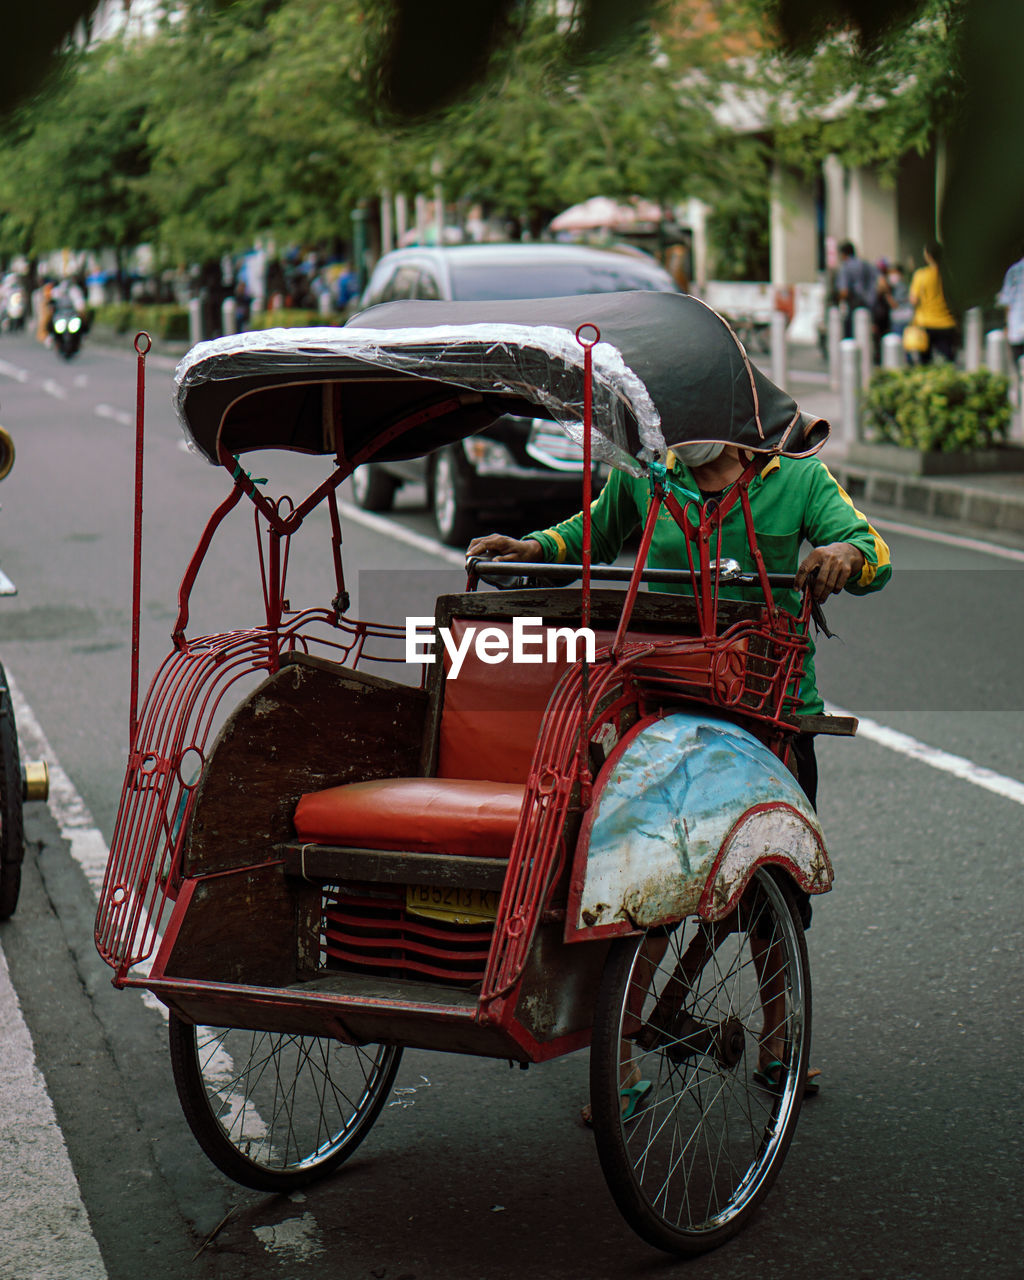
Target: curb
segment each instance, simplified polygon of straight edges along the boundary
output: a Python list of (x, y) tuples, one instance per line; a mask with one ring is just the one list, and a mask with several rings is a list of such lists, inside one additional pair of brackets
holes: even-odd
[(836, 459), (829, 461), (829, 468), (853, 499), (907, 510), (920, 516), (929, 516), (1009, 533), (1024, 534), (1024, 493), (1007, 493), (963, 482), (897, 475), (890, 472), (882, 472)]

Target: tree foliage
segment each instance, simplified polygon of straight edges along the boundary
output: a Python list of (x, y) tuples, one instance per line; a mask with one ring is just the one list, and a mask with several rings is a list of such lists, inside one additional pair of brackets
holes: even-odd
[(10, 120), (0, 148), (0, 244), (9, 252), (36, 252), (68, 246), (84, 249), (126, 249), (150, 238), (156, 229), (156, 213), (142, 186), (151, 159), (144, 129), (149, 89), (141, 64), (113, 45), (82, 53), (67, 54), (62, 73), (47, 90)]
[[(828, 0), (822, 12), (832, 15), (812, 56), (790, 52), (776, 38), (775, 18), (798, 0), (649, 0), (627, 7), (609, 0), (447, 0), (432, 6), (392, 0), (185, 0), (154, 34), (61, 54), (62, 75), (19, 109), (0, 144), (0, 251), (117, 247), (149, 240), (175, 260), (206, 258), (246, 248), (258, 237), (308, 245), (346, 237), (352, 210), (384, 190), (429, 193), (439, 181), (449, 201), (480, 202), (490, 212), (540, 229), (558, 210), (593, 195), (642, 196), (668, 206), (692, 194), (706, 197), (737, 227), (763, 216), (768, 136), (784, 157), (812, 164), (831, 151), (850, 164), (893, 164), (907, 149), (923, 149), (956, 111), (961, 88), (955, 50), (965, 0), (900, 0), (914, 14), (866, 56), (861, 45), (836, 29), (836, 9), (854, 0)], [(766, 126), (760, 138), (738, 137), (715, 122), (721, 94), (745, 82), (763, 101)], [(434, 55), (447, 38), (449, 60), (465, 56), (458, 76)]]
[(758, 70), (768, 83), (769, 118), (780, 154), (788, 161), (809, 170), (827, 155), (836, 154), (847, 167), (871, 166), (884, 173), (892, 173), (901, 157), (912, 151), (923, 155), (950, 131), (962, 104), (964, 89), (960, 53), (965, 6), (962, 0), (918, 0), (911, 6), (898, 6), (885, 29), (865, 44), (848, 28), (826, 30), (811, 51), (780, 49), (777, 58), (762, 61)]

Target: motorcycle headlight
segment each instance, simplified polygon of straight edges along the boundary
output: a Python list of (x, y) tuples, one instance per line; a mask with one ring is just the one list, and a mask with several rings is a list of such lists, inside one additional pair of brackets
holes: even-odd
[(20, 291), (15, 291), (10, 294), (9, 305), (11, 307), (20, 307), (24, 301)]
[(81, 320), (78, 316), (71, 318), (67, 325), (70, 332), (75, 333), (79, 331), (81, 327)]
[(54, 321), (54, 328), (56, 333), (63, 334), (67, 327), (67, 322), (64, 318), (59, 318)]
[(465, 439), (462, 443), (467, 458), (479, 474), (497, 474), (505, 472), (516, 467), (515, 457), (503, 443), (483, 437), (476, 436)]

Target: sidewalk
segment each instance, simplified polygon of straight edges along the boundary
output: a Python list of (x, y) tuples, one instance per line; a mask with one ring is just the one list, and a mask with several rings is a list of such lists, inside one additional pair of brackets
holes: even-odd
[[(1024, 536), (1024, 473), (1002, 472), (978, 473), (961, 476), (923, 477), (899, 475), (848, 461), (846, 434), (841, 420), (839, 394), (829, 389), (826, 376), (818, 370), (790, 369), (786, 388), (804, 411), (817, 414), (830, 422), (833, 433), (819, 455), (854, 500), (870, 507), (881, 506), (901, 510), (909, 515), (951, 522), (962, 532), (982, 531)], [(798, 353), (793, 363), (802, 362)]]

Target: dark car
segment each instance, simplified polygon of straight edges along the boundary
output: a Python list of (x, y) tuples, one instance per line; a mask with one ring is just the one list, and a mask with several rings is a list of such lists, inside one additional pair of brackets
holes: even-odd
[[(390, 510), (399, 486), (409, 482), (424, 483), (442, 542), (464, 546), (486, 515), (500, 521), (553, 511), (568, 514), (580, 506), (582, 451), (550, 420), (504, 416), (482, 433), (420, 459), (373, 464), (359, 468), (352, 479), (356, 504), (370, 511)], [(679, 291), (671, 276), (652, 259), (635, 251), (552, 244), (510, 244), (411, 248), (386, 254), (376, 266), (361, 299), (361, 310), (380, 303), (409, 298), (459, 301), (566, 296), (632, 290)]]

